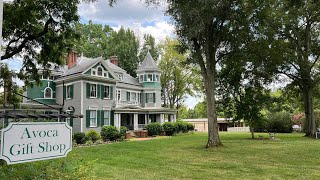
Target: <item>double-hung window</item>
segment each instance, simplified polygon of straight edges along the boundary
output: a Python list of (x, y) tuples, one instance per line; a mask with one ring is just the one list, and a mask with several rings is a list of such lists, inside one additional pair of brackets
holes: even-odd
[(153, 81), (153, 75), (152, 74), (148, 74), (147, 77), (147, 81)]
[(131, 100), (132, 102), (136, 102), (136, 93), (132, 92), (134, 93), (131, 93)]
[(130, 101), (130, 92), (127, 92), (126, 95), (127, 95), (126, 98), (127, 101)]
[(69, 87), (68, 85), (66, 89), (67, 93), (66, 91), (66, 97), (67, 99), (71, 99), (72, 98), (71, 93), (72, 89), (70, 88), (72, 88), (69, 84)]
[(104, 125), (110, 125), (110, 111), (108, 110), (104, 110), (103, 115), (104, 115), (103, 120), (104, 121)]
[(90, 110), (90, 127), (97, 127), (97, 111), (96, 110), (92, 110), (91, 112)]
[(97, 85), (95, 84), (90, 84), (90, 97), (97, 97)]
[(108, 98), (109, 100), (110, 96), (110, 86), (103, 86), (103, 91), (104, 95), (103, 93), (104, 97), (104, 98)]

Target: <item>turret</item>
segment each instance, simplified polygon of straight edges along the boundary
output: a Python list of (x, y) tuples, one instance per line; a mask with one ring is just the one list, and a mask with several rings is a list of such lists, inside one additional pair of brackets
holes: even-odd
[(150, 53), (148, 52), (144, 60), (139, 68), (138, 67), (137, 74), (139, 79), (139, 83), (142, 83), (144, 87), (159, 88), (161, 88), (160, 79), (161, 75), (161, 71), (156, 64)]

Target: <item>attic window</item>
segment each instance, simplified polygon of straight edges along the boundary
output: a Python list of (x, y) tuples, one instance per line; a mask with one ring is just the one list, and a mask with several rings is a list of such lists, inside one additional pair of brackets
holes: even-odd
[(102, 76), (102, 71), (103, 71), (101, 67), (98, 67), (98, 76)]
[(93, 70), (92, 73), (92, 75), (96, 75), (96, 71)]
[(104, 77), (107, 77), (107, 73), (104, 73)]
[(122, 74), (118, 74), (118, 77), (121, 82), (123, 79), (123, 75)]

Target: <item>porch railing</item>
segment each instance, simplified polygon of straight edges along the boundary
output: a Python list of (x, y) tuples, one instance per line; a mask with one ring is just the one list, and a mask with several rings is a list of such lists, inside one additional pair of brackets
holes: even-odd
[(142, 129), (145, 128), (146, 124), (138, 124), (138, 129)]
[(116, 106), (118, 107), (131, 105), (135, 106), (139, 106), (139, 103), (135, 101), (118, 101), (120, 100), (116, 101)]

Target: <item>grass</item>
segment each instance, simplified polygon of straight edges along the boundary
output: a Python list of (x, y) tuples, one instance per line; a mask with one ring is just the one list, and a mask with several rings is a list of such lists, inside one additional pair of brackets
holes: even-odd
[[(39, 179), (44, 178), (48, 179), (52, 178), (71, 179), (86, 178), (91, 179), (320, 179), (320, 141), (303, 137), (303, 134), (294, 133), (292, 134), (276, 134), (277, 140), (249, 140), (250, 134), (246, 133), (226, 133), (224, 132), (220, 134), (224, 146), (216, 149), (205, 149), (204, 146), (207, 139), (207, 135), (203, 133), (180, 135), (168, 138), (163, 138), (146, 141), (133, 141), (88, 147), (74, 148), (67, 158), (14, 165), (0, 167), (0, 179), (22, 179), (35, 178)], [(259, 134), (267, 138), (269, 134)]]

